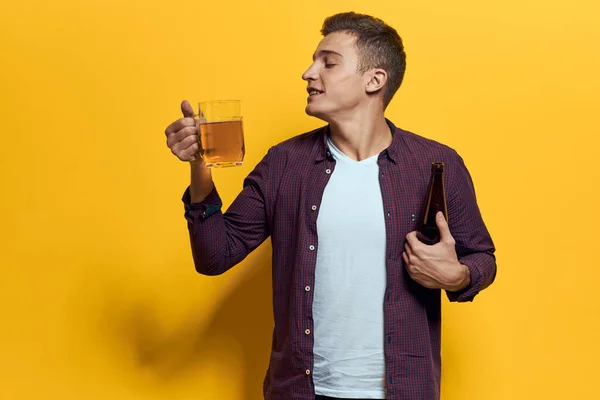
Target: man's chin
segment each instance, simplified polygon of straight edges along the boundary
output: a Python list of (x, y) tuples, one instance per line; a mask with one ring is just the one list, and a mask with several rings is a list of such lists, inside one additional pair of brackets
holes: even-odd
[(308, 104), (305, 109), (306, 114), (313, 117), (320, 119), (326, 122), (328, 122), (327, 114), (324, 112), (316, 109), (309, 104)]

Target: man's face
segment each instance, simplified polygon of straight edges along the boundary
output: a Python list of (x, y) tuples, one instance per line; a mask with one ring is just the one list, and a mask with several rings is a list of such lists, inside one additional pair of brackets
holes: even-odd
[(358, 105), (368, 97), (365, 90), (368, 79), (367, 74), (357, 73), (358, 57), (356, 46), (356, 36), (343, 32), (334, 32), (323, 38), (315, 51), (313, 64), (302, 75), (303, 80), (307, 80), (309, 92), (313, 89), (317, 92), (309, 95), (306, 110), (307, 114), (329, 122), (333, 119), (342, 117), (356, 109)]

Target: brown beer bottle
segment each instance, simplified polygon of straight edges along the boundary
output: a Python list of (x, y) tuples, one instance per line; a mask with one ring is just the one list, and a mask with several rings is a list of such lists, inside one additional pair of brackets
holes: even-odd
[(446, 201), (446, 195), (444, 185), (444, 164), (440, 162), (432, 162), (431, 173), (428, 188), (420, 212), (416, 230), (418, 239), (425, 244), (432, 245), (440, 242), (440, 234), (436, 224), (436, 218), (437, 212), (442, 211), (447, 222), (448, 219)]

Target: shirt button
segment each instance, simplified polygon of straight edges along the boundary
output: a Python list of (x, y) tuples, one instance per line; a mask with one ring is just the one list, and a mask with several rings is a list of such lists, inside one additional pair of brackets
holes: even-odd
[(310, 286), (306, 286), (305, 289), (306, 292), (309, 292), (310, 290)]
[(314, 211), (318, 208), (317, 207), (316, 205), (312, 205), (311, 209)]
[(392, 217), (391, 216), (390, 212), (388, 212), (387, 215), (388, 218)]
[(310, 375), (311, 371), (307, 369), (306, 372), (305, 370), (306, 375)]
[(326, 174), (330, 174), (331, 172), (331, 170), (330, 169), (326, 169), (325, 173), (326, 171)]
[(310, 245), (309, 248), (312, 252), (315, 248), (314, 245)]
[(311, 329), (306, 329), (305, 332), (306, 335), (309, 335), (311, 331), (309, 330)]

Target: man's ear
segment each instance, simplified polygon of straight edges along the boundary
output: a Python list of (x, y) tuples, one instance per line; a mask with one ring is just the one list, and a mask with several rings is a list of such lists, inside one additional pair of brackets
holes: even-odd
[(369, 79), (366, 85), (366, 92), (371, 94), (376, 92), (382, 89), (385, 85), (387, 81), (388, 76), (386, 71), (378, 68), (379, 69), (373, 69), (368, 72)]

